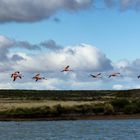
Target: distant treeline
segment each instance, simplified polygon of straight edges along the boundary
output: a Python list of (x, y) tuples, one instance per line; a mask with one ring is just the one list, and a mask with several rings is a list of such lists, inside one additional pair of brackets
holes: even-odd
[(117, 98), (131, 98), (133, 99), (138, 98), (139, 100), (140, 96), (140, 91), (139, 89), (135, 89), (135, 90), (120, 90), (115, 91), (111, 90), (75, 90), (0, 90), (0, 99), (13, 99), (30, 100), (63, 100), (78, 101), (82, 101), (107, 100)]

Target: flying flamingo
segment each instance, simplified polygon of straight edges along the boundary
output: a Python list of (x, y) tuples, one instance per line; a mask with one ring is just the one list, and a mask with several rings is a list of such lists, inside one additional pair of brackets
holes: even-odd
[(19, 71), (17, 71), (11, 74), (11, 78), (13, 78), (13, 81), (16, 81), (17, 78), (20, 78), (21, 80), (22, 76)]
[(65, 72), (72, 71), (70, 68), (69, 64), (68, 66), (67, 66), (60, 72)]
[(102, 77), (98, 77), (102, 74), (101, 73), (95, 74), (97, 75), (90, 74), (91, 77), (97, 79), (95, 78), (100, 78)]
[(118, 71), (117, 73), (113, 73), (109, 75), (109, 78), (114, 77), (116, 77), (120, 75), (120, 73)]
[(46, 79), (44, 80), (48, 80), (44, 77), (41, 77), (40, 74), (36, 74), (33, 78), (32, 76), (32, 79), (35, 79), (36, 83), (38, 80)]

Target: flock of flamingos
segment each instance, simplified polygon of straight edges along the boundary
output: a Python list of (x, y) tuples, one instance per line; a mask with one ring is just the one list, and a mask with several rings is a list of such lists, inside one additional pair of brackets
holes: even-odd
[[(22, 75), (19, 71), (17, 71), (11, 74), (11, 78), (13, 78), (13, 81), (16, 81), (18, 77), (19, 78), (22, 79), (23, 76)], [(47, 78), (43, 77), (42, 78), (40, 74), (37, 74), (33, 77), (31, 78), (33, 79), (37, 82), (39, 80), (44, 80), (42, 79), (47, 80)], [(121, 74), (118, 72), (114, 73), (111, 73), (108, 77), (108, 78), (120, 76)], [(100, 78), (101, 78), (101, 74), (103, 73), (99, 73), (95, 75), (91, 74), (90, 75), (91, 77), (95, 79)], [(61, 72), (69, 72), (74, 70), (71, 70), (69, 65), (65, 67)], [(140, 77), (140, 75), (136, 77), (139, 79)]]

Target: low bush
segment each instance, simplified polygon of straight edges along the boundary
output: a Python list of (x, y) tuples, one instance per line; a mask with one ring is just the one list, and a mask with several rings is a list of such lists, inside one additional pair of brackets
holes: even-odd
[(130, 100), (126, 99), (122, 98), (124, 99), (116, 99), (111, 102), (111, 104), (114, 108), (116, 112), (122, 111), (120, 112), (122, 112), (125, 106), (131, 103), (128, 101)]
[(105, 104), (104, 109), (104, 114), (109, 115), (113, 114), (115, 111), (114, 112), (114, 108), (110, 103), (106, 103), (108, 104)]

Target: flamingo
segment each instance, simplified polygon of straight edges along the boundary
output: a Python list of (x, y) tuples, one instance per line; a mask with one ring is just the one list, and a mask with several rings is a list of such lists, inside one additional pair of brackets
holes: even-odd
[(67, 66), (60, 72), (65, 72), (72, 71), (70, 68), (69, 64), (68, 66)]
[(102, 77), (98, 77), (102, 74), (100, 73), (99, 73), (95, 75), (91, 74), (89, 75), (93, 78), (100, 78)]
[(33, 78), (32, 76), (32, 79), (35, 79), (36, 83), (38, 80), (46, 79), (44, 80), (48, 80), (44, 77), (41, 77), (40, 74), (36, 74)]
[(20, 78), (21, 80), (22, 76), (19, 71), (17, 71), (11, 74), (11, 78), (13, 78), (13, 81), (16, 81), (17, 78)]
[(109, 78), (118, 76), (119, 75), (121, 74), (118, 72), (117, 73), (113, 73), (109, 75)]

